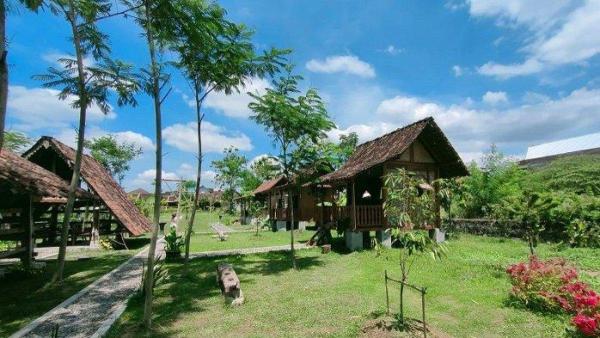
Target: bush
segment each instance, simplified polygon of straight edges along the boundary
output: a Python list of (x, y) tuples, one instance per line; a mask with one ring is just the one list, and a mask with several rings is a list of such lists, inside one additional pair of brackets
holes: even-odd
[(596, 337), (600, 336), (600, 295), (591, 289), (589, 285), (578, 280), (578, 274), (576, 269), (569, 265), (562, 259), (553, 259), (542, 261), (531, 255), (529, 262), (523, 262), (511, 265), (506, 269), (513, 285), (511, 295), (531, 308), (553, 312), (565, 312), (575, 314), (570, 323), (583, 335)]

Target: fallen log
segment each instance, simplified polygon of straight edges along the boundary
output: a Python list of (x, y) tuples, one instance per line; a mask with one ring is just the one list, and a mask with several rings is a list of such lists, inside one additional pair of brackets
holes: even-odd
[(233, 268), (230, 264), (222, 263), (217, 266), (217, 282), (219, 285), (222, 294), (227, 298), (232, 298), (231, 305), (240, 305), (244, 302), (244, 298), (239, 279)]

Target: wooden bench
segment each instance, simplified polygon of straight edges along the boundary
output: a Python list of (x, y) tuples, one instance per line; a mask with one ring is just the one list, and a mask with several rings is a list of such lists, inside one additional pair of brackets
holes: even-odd
[(215, 232), (221, 241), (225, 241), (227, 239), (228, 235), (228, 233), (233, 232), (233, 230), (221, 224), (216, 223), (211, 225), (212, 230)]

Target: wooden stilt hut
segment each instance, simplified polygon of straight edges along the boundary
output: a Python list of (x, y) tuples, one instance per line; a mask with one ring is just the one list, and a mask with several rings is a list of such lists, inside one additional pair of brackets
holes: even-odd
[[(94, 229), (94, 223), (75, 223), (73, 227), (73, 238), (79, 237), (88, 238), (96, 230), (101, 234), (109, 234), (138, 236), (150, 230), (151, 223), (138, 209), (129, 198), (127, 194), (102, 165), (92, 157), (84, 154), (81, 165), (81, 186), (98, 198), (94, 204), (75, 209), (75, 214), (86, 214), (93, 212), (93, 217), (98, 220), (99, 229)], [(65, 182), (69, 182), (72, 175), (72, 168), (75, 161), (76, 150), (51, 137), (43, 136), (28, 150), (23, 154), (24, 158), (56, 174)]]
[[(35, 238), (42, 238), (57, 237), (57, 230), (58, 212), (64, 207), (68, 193), (68, 185), (63, 179), (51, 172), (7, 150), (1, 150), (0, 158), (0, 240), (5, 242), (6, 246), (0, 249), (0, 258), (20, 258), (26, 267), (30, 265), (34, 255)], [(95, 199), (93, 195), (79, 188), (76, 192), (76, 204), (93, 202)]]

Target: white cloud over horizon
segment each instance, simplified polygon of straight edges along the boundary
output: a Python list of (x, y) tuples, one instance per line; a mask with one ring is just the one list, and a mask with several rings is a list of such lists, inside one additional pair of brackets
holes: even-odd
[[(74, 98), (70, 97), (65, 100), (58, 99), (59, 90), (44, 88), (29, 88), (24, 86), (12, 85), (9, 88), (9, 93), (7, 107), (7, 115), (16, 121), (14, 128), (25, 131), (31, 131), (46, 128), (60, 129), (67, 128), (77, 125), (79, 118), (79, 110), (72, 107)], [(106, 116), (97, 105), (94, 104), (87, 109), (87, 123), (97, 123), (107, 119), (114, 119), (118, 116), (112, 109)]]
[[(327, 135), (335, 141), (341, 133), (357, 132), (361, 143), (377, 137), (420, 119), (432, 116), (459, 152), (470, 159), (487, 150), (492, 143), (507, 147), (521, 147), (525, 144), (539, 143), (553, 139), (578, 135), (585, 131), (600, 129), (600, 121), (597, 117), (597, 113), (600, 109), (600, 89), (589, 89), (585, 87), (573, 91), (564, 96), (552, 99), (547, 97), (500, 109), (473, 108), (466, 104), (447, 105), (412, 96), (400, 95), (381, 101), (370, 122), (349, 123), (345, 127), (332, 130)], [(503, 94), (496, 94), (496, 101), (504, 103)]]
[[(204, 121), (202, 124), (202, 142), (203, 152), (210, 153), (208, 152), (221, 153), (227, 147), (232, 146), (242, 151), (249, 151), (253, 149), (251, 139), (246, 135), (240, 132), (231, 132), (220, 126)], [(198, 142), (197, 141), (197, 126), (196, 122), (190, 122), (186, 124), (174, 124), (163, 129), (163, 138), (165, 143), (182, 151), (193, 153), (197, 153)]]
[(312, 59), (306, 63), (306, 67), (310, 72), (331, 74), (334, 73), (343, 73), (366, 78), (373, 78), (376, 76), (375, 69), (368, 63), (359, 59), (357, 56), (349, 55), (335, 55), (326, 57), (324, 60)]

